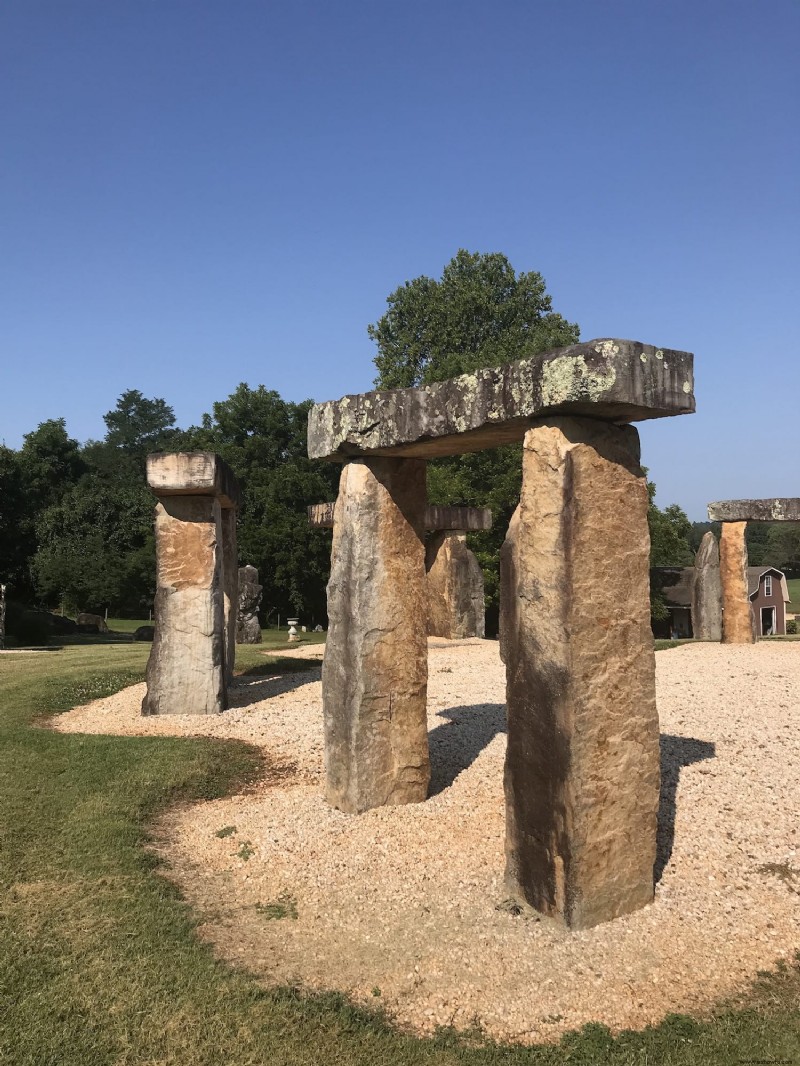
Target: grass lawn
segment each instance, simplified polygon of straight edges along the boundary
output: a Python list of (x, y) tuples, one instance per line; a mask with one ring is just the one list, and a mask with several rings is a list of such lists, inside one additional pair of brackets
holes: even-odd
[[(17, 1066), (173, 1066), (415, 1066), (419, 1064), (486, 1066), (534, 1064), (739, 1064), (748, 1060), (800, 1062), (800, 975), (793, 967), (758, 982), (745, 1009), (725, 1010), (704, 1023), (675, 1015), (656, 1028), (612, 1038), (602, 1026), (591, 1026), (551, 1047), (525, 1049), (457, 1038), (447, 1032), (427, 1041), (396, 1031), (377, 1014), (354, 1008), (341, 997), (307, 995), (296, 989), (269, 989), (219, 961), (194, 935), (194, 916), (143, 849), (153, 817), (170, 804), (236, 792), (269, 769), (255, 750), (241, 743), (184, 738), (148, 738), (65, 735), (34, 726), (36, 718), (111, 692), (142, 677), (149, 645), (93, 644), (48, 652), (0, 656), (0, 1062)], [(241, 649), (245, 670), (265, 661), (258, 648)]]

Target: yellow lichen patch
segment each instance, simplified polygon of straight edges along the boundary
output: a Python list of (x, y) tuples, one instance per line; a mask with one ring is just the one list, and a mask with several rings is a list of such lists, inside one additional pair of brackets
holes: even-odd
[(570, 400), (585, 398), (597, 401), (616, 381), (616, 371), (612, 366), (602, 370), (588, 368), (584, 357), (563, 356), (552, 360), (544, 365), (543, 369), (541, 390), (543, 406), (552, 406)]

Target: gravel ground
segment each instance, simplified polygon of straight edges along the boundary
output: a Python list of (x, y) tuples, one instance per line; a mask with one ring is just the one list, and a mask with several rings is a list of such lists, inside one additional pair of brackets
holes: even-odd
[[(504, 675), (495, 641), (430, 642), (429, 721), (433, 775), (431, 799), (421, 805), (378, 809), (354, 818), (328, 808), (322, 798), (321, 696), (318, 670), (238, 683), (234, 708), (215, 718), (140, 718), (141, 685), (59, 717), (57, 729), (130, 734), (200, 734), (242, 738), (263, 747), (275, 772), (254, 792), (173, 812), (159, 829), (172, 874), (202, 917), (201, 932), (223, 956), (274, 982), (340, 989), (365, 1002), (380, 1003), (401, 1024), (424, 1032), (446, 1023), (463, 1029), (479, 1024), (492, 1037), (528, 1043), (549, 1040), (588, 1021), (601, 1021), (615, 1030), (656, 1022), (670, 1011), (697, 1013), (745, 989), (757, 973), (800, 949), (800, 643), (762, 642), (754, 646), (688, 645), (656, 655), (663, 775), (657, 891), (653, 906), (595, 929), (573, 933), (503, 909), (503, 841)], [(319, 657), (319, 646), (295, 651), (295, 655)]]

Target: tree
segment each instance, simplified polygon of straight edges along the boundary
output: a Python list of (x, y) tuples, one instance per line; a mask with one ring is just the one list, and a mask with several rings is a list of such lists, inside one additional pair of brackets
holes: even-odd
[(283, 400), (278, 393), (260, 386), (254, 390), (243, 382), (227, 400), (213, 404), (213, 414), (204, 416), (202, 425), (185, 432), (182, 446), (216, 451), (230, 464), (240, 483), (243, 498), (237, 529), (239, 560), (257, 567), (263, 588), (262, 610), (265, 615), (271, 611), (284, 617), (296, 613), (309, 622), (326, 620), (325, 587), (329, 570), (330, 532), (309, 528), (306, 506), (336, 496), (340, 468), (333, 464), (312, 463), (307, 456), (307, 423), (311, 400), (297, 404)]
[[(397, 288), (388, 298), (389, 311), (367, 330), (378, 347), (376, 386), (381, 389), (428, 384), (474, 370), (499, 365), (579, 341), (579, 327), (555, 313), (542, 276), (538, 272), (517, 273), (502, 253), (471, 253), (462, 249), (445, 267), (440, 281), (421, 276)], [(490, 506), (494, 524), (489, 532), (469, 534), (469, 542), (484, 570), (487, 607), (487, 633), (496, 630), (499, 607), (499, 552), (512, 514), (521, 494), (521, 445), (510, 445), (429, 463), (428, 490), (431, 503)]]
[(499, 253), (471, 253), (462, 249), (445, 267), (439, 282), (423, 275), (402, 285), (387, 297), (388, 312), (367, 330), (379, 349), (374, 361), (379, 372), (374, 384), (382, 389), (428, 384), (484, 367), (494, 366), (579, 341), (579, 327), (552, 311), (551, 297), (546, 293), (544, 279), (537, 271), (517, 274), (505, 256)]
[(769, 524), (765, 555), (763, 561), (767, 565), (775, 566), (779, 569), (792, 573), (800, 570), (800, 524), (782, 522)]
[(120, 396), (114, 409), (102, 416), (107, 428), (105, 440), (107, 445), (140, 456), (159, 449), (169, 437), (175, 422), (174, 410), (162, 398), (146, 399), (139, 390), (128, 390)]

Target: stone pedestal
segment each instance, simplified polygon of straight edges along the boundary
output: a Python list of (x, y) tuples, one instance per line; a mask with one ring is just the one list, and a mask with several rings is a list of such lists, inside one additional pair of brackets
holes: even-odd
[(475, 637), (484, 638), (485, 632), (484, 584), (482, 571), (475, 556), (467, 547), (465, 531), (442, 531), (430, 536), (426, 546), (426, 563), (429, 607), (428, 624), (429, 635), (452, 639)]
[(343, 468), (335, 513), (331, 573), (328, 589), (329, 628), (322, 677), (325, 743), (326, 795), (329, 804), (352, 814), (385, 804), (420, 802), (426, 798), (430, 774), (426, 713), (427, 677), (427, 645), (425, 627), (427, 600), (423, 534), (426, 493), (425, 461), (388, 458), (373, 458), (347, 463)]
[(694, 639), (719, 642), (722, 638), (722, 591), (720, 569), (720, 555), (716, 537), (709, 529), (704, 535), (695, 558), (695, 575), (692, 593), (692, 624)]
[(730, 522), (726, 521), (722, 523), (720, 546), (720, 564), (723, 612), (723, 643), (738, 644), (755, 644), (755, 622), (749, 599), (747, 575), (748, 556), (745, 537), (747, 523), (743, 521)]
[(525, 434), (521, 501), (503, 557), (502, 646), (507, 669), (508, 749), (505, 772), (507, 814), (506, 881), (510, 893), (573, 928), (586, 928), (637, 909), (652, 901), (660, 772), (653, 643), (650, 628), (648, 498), (635, 429), (583, 418), (555, 417), (538, 422)]
[(227, 707), (227, 685), (233, 672), (237, 606), (236, 519), (239, 491), (234, 476), (225, 463), (213, 453), (160, 453), (148, 456), (147, 471), (149, 487), (158, 498), (155, 521), (157, 564), (157, 589), (155, 603), (155, 634), (147, 669), (147, 692), (142, 705), (142, 714), (214, 714)]

